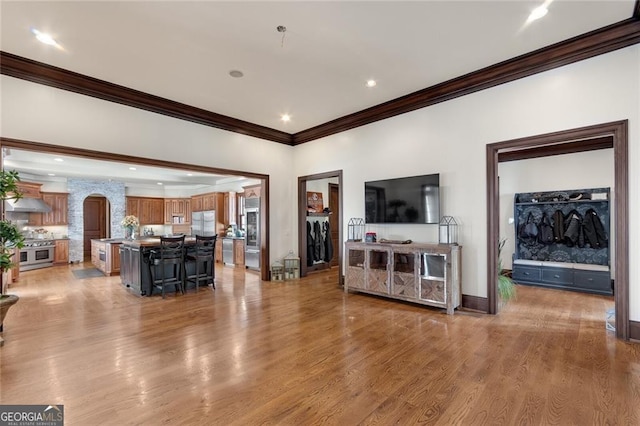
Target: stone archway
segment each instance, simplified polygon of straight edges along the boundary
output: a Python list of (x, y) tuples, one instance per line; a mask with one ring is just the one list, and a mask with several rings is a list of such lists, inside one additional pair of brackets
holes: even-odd
[(67, 183), (69, 192), (68, 207), (68, 233), (70, 241), (69, 248), (69, 258), (70, 262), (83, 262), (84, 253), (84, 248), (83, 237), (84, 233), (83, 214), (84, 201), (88, 196), (97, 194), (103, 196), (109, 201), (110, 209), (110, 227), (112, 231), (112, 237), (124, 237), (124, 231), (120, 224), (125, 215), (126, 208), (125, 191), (125, 184), (121, 182), (74, 179), (69, 179)]

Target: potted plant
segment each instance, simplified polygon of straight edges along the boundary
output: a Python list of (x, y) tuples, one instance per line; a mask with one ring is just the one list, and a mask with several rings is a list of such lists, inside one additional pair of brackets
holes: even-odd
[[(24, 237), (20, 232), (16, 225), (4, 217), (4, 208), (2, 208), (2, 217), (0, 220), (0, 324), (0, 330), (5, 317), (10, 307), (14, 305), (19, 299), (17, 295), (10, 295), (6, 294), (8, 284), (7, 271), (15, 266), (14, 257), (16, 250), (22, 248), (24, 244)], [(17, 171), (10, 171), (0, 170), (0, 202), (10, 199), (19, 199), (23, 196), (18, 187), (19, 177)], [(0, 339), (0, 346), (3, 342), (2, 337)]]
[(516, 289), (515, 284), (511, 277), (503, 268), (501, 256), (502, 248), (506, 242), (506, 238), (504, 238), (499, 241), (498, 250), (498, 279), (497, 277), (498, 294), (500, 301), (504, 304), (510, 300), (516, 298)]

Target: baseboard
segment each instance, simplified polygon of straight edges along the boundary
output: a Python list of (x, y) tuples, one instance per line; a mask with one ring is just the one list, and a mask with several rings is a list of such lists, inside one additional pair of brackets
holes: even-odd
[(629, 338), (632, 340), (640, 341), (640, 322), (636, 321), (629, 321)]
[(483, 297), (474, 296), (462, 294), (462, 308), (476, 311), (484, 313), (488, 313), (488, 299)]

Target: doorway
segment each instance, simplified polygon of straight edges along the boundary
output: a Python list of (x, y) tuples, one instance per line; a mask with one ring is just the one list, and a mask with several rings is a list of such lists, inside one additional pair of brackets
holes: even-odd
[(615, 251), (616, 261), (614, 267), (615, 278), (614, 285), (615, 319), (616, 337), (627, 341), (630, 337), (629, 310), (629, 287), (628, 212), (628, 120), (591, 126), (490, 144), (486, 146), (487, 186), (487, 279), (488, 313), (495, 314), (497, 310), (497, 273), (499, 229), (499, 204), (498, 163), (504, 161), (613, 148), (614, 152), (614, 198), (613, 203), (615, 230)]
[[(342, 170), (298, 177), (298, 216), (299, 220), (298, 239), (298, 248), (300, 260), (300, 276), (305, 276), (311, 272), (327, 269), (334, 266), (342, 265), (342, 258), (343, 222), (341, 214), (342, 208)], [(308, 246), (309, 239), (309, 225), (313, 230), (316, 220), (320, 227), (329, 227), (329, 231), (326, 237), (330, 239), (332, 247), (333, 255), (328, 262), (314, 261), (310, 256), (311, 247)], [(331, 212), (315, 216), (308, 211), (307, 192), (309, 191), (323, 194), (323, 207), (327, 207)]]
[(102, 196), (93, 196), (86, 197), (83, 203), (83, 252), (85, 261), (91, 259), (91, 239), (97, 239), (106, 238), (109, 231), (107, 228), (109, 220), (108, 216), (109, 204), (106, 198)]

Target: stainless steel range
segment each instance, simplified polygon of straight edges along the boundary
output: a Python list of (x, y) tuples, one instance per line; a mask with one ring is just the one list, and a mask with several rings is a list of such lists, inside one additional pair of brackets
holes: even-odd
[(24, 247), (20, 251), (19, 272), (53, 266), (54, 256), (54, 241), (50, 240), (33, 239), (25, 240)]

